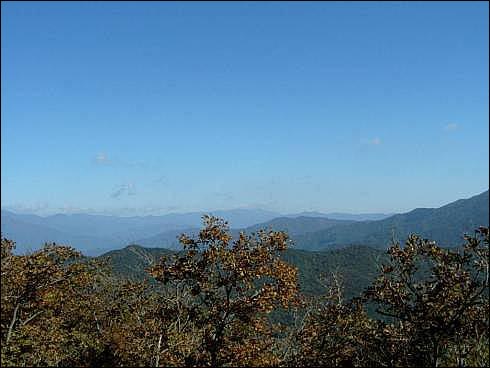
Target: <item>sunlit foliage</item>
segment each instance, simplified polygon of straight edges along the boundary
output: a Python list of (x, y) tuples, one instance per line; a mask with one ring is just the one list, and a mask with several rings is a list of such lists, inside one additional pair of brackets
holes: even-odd
[(184, 313), (196, 330), (193, 349), (184, 358), (184, 363), (194, 365), (209, 365), (250, 364), (261, 365), (278, 363), (274, 356), (270, 355), (271, 335), (272, 331), (265, 316), (278, 306), (287, 307), (294, 303), (297, 296), (297, 272), (295, 268), (280, 260), (277, 253), (287, 249), (287, 234), (280, 232), (269, 232), (261, 231), (255, 236), (247, 236), (242, 233), (236, 241), (232, 241), (227, 224), (223, 221), (212, 217), (204, 217), (205, 228), (201, 230), (197, 239), (182, 236), (180, 240), (186, 253), (175, 255), (171, 261), (166, 259), (149, 270), (156, 280), (166, 284), (170, 283), (190, 296), (186, 301)]
[(81, 254), (69, 247), (47, 244), (40, 250), (29, 255), (16, 256), (12, 254), (14, 244), (9, 240), (1, 239), (1, 337), (2, 365), (28, 366), (47, 365), (77, 365), (81, 362), (94, 361), (102, 349), (96, 323), (99, 304), (94, 288), (97, 281), (96, 269), (100, 266), (91, 262), (74, 262)]

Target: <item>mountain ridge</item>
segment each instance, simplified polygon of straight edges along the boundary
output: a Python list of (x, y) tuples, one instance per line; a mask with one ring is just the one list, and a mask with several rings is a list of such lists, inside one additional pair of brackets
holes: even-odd
[[(388, 245), (393, 233), (400, 239), (404, 239), (410, 233), (416, 233), (446, 245), (453, 246), (462, 243), (462, 233), (473, 231), (475, 226), (488, 225), (488, 190), (470, 198), (457, 200), (437, 208), (418, 208), (405, 213), (393, 215), (384, 219), (359, 221), (332, 219), (323, 215), (318, 217), (288, 215), (272, 217), (275, 213), (262, 210), (244, 209), (210, 212), (214, 215), (222, 217), (232, 226), (232, 235), (237, 236), (239, 231), (254, 232), (261, 228), (287, 231), (298, 249), (317, 250), (330, 247), (336, 248), (354, 244), (361, 244), (384, 249)], [(140, 217), (121, 217), (79, 214), (66, 215), (60, 214), (47, 217), (25, 214), (17, 214), (2, 209), (2, 234), (17, 242), (19, 252), (29, 249), (38, 249), (43, 243), (52, 241), (71, 245), (90, 255), (96, 255), (107, 250), (120, 248), (128, 244), (137, 243), (146, 246), (167, 247), (171, 249), (179, 249), (178, 236), (183, 233), (196, 235), (201, 225), (202, 212)], [(303, 214), (318, 214), (315, 212), (303, 212)]]
[(488, 226), (489, 220), (489, 190), (466, 199), (460, 199), (437, 208), (418, 208), (403, 214), (397, 214), (382, 220), (357, 222), (341, 226), (336, 226), (323, 230), (298, 236), (295, 240), (297, 247), (303, 249), (318, 250), (330, 247), (336, 247), (354, 244), (362, 244), (385, 249), (389, 244), (393, 234), (402, 242), (411, 233), (416, 233), (421, 236), (434, 240), (444, 246), (457, 246), (463, 242), (462, 234), (474, 231), (479, 226)]

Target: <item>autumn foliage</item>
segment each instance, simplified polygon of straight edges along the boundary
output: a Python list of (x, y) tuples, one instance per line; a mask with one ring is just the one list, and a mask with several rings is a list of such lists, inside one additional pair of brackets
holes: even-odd
[[(281, 255), (290, 245), (285, 232), (264, 231), (232, 239), (227, 223), (214, 217), (205, 217), (203, 230), (194, 238), (181, 235), (182, 251), (161, 259), (148, 267), (148, 280), (141, 282), (123, 280), (113, 276), (108, 265), (97, 259), (86, 258), (70, 247), (47, 244), (43, 249), (27, 255), (14, 255), (14, 242), (1, 238), (1, 366), (317, 366), (489, 366), (489, 229), (481, 228), (468, 237), (463, 249), (445, 249), (426, 239), (411, 235), (404, 245), (394, 244), (388, 251), (390, 263), (380, 266), (379, 275), (362, 295), (351, 300), (343, 299), (342, 273), (330, 273), (326, 295), (316, 298), (304, 295), (299, 290), (297, 269), (282, 260)], [(288, 312), (294, 321), (286, 326), (274, 323), (270, 313), (278, 309)]]

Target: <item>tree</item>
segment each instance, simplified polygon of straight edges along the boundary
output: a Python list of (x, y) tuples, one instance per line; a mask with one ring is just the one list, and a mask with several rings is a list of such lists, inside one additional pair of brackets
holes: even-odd
[(97, 360), (97, 356), (102, 349), (99, 338), (100, 332), (97, 327), (97, 312), (100, 300), (94, 296), (93, 289), (96, 278), (96, 271), (101, 265), (96, 262), (74, 262), (80, 257), (80, 253), (69, 247), (47, 244), (40, 250), (28, 255), (16, 255), (12, 253), (15, 245), (12, 241), (2, 238), (1, 243), (1, 335), (2, 365), (85, 365)]
[[(285, 360), (286, 365), (303, 366), (375, 366), (489, 366), (488, 348), (489, 332), (489, 229), (481, 227), (473, 236), (465, 236), (466, 242), (462, 250), (441, 248), (431, 241), (411, 234), (403, 248), (398, 242), (387, 250), (390, 257), (388, 264), (383, 265), (379, 275), (361, 297), (344, 302), (339, 277), (335, 274), (327, 288), (327, 294), (319, 300), (310, 302), (300, 323), (293, 327), (287, 339), (288, 353)], [(366, 306), (374, 304), (382, 319), (370, 318), (365, 311)]]
[[(466, 359), (480, 361), (484, 358), (477, 349), (483, 340), (488, 343), (489, 315), (489, 229), (481, 227), (473, 236), (465, 236), (466, 244), (461, 252), (438, 247), (435, 242), (411, 235), (403, 248), (399, 244), (395, 244), (389, 249), (390, 263), (383, 268), (382, 272), (365, 294), (367, 301), (378, 305), (377, 312), (391, 319), (395, 328), (390, 328), (387, 338), (394, 345), (401, 347), (403, 351), (398, 350), (399, 364), (411, 366), (434, 366), (450, 364), (464, 365)], [(488, 365), (488, 349), (485, 363)]]
[(380, 322), (368, 317), (360, 298), (345, 301), (343, 295), (343, 286), (341, 273), (335, 270), (326, 280), (325, 286), (326, 292), (323, 296), (306, 302), (303, 315), (299, 317), (299, 322), (292, 327), (286, 340), (287, 352), (284, 357), (285, 364), (289, 366), (370, 366), (379, 364), (376, 345), (380, 342), (375, 339)]
[(232, 365), (264, 365), (277, 364), (277, 358), (270, 352), (273, 342), (271, 329), (265, 316), (278, 306), (287, 307), (295, 303), (298, 291), (297, 282), (297, 269), (280, 260), (278, 254), (287, 248), (287, 236), (284, 232), (261, 231), (249, 237), (241, 233), (238, 239), (232, 242), (227, 223), (217, 218), (204, 216), (204, 226), (197, 238), (193, 239), (183, 235), (180, 240), (184, 247), (184, 252), (163, 260), (149, 270), (152, 276), (158, 281), (179, 290), (187, 296), (186, 303), (181, 307), (182, 316), (193, 336), (193, 345), (182, 358), (185, 365), (209, 365), (213, 366)]

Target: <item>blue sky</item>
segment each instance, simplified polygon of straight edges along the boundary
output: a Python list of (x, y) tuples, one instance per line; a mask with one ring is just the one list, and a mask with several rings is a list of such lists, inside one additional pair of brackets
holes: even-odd
[(248, 207), (269, 209), (285, 213), (307, 210), (359, 212), (398, 212), (420, 207), (434, 207), (485, 191), (489, 185), (489, 7), (487, 2), (351, 3), (279, 3), (55, 2), (51, 3), (1, 2), (1, 206), (40, 214), (58, 212), (92, 212), (130, 215)]

